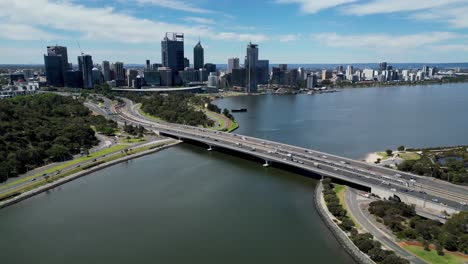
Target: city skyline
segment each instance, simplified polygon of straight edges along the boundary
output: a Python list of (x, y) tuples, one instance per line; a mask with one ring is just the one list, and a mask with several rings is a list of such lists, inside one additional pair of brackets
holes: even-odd
[[(191, 50), (200, 38), (205, 50), (205, 60), (224, 65), (230, 57), (244, 58), (245, 44), (251, 41), (262, 46), (261, 57), (268, 57), (272, 63), (367, 63), (383, 61), (396, 62), (422, 62), (435, 63), (468, 61), (468, 18), (464, 15), (468, 9), (468, 0), (432, 1), (410, 0), (403, 6), (380, 0), (362, 1), (351, 0), (329, 1), (295, 0), (272, 0), (249, 2), (248, 6), (238, 1), (227, 1), (217, 2), (206, 0), (185, 1), (149, 0), (120, 1), (112, 0), (55, 1), (49, 0), (34, 0), (26, 2), (17, 0), (2, 0), (0, 4), (0, 40), (0, 63), (5, 64), (42, 64), (43, 46), (59, 45), (68, 47), (70, 58), (77, 57), (82, 52), (93, 55), (97, 61), (124, 61), (129, 64), (144, 63), (146, 58), (161, 63), (160, 41), (166, 32), (185, 32), (185, 50)], [(100, 18), (89, 21), (89, 17)], [(21, 13), (20, 17), (10, 14)], [(81, 51), (77, 44), (78, 40), (81, 45)]]

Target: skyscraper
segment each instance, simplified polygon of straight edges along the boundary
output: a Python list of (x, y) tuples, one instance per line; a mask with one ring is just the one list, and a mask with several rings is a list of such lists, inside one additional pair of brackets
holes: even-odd
[(79, 69), (82, 73), (83, 77), (83, 88), (93, 89), (93, 80), (92, 75), (93, 63), (91, 55), (86, 55), (82, 54), (84, 55), (78, 56), (78, 61)]
[(258, 72), (257, 74), (258, 54), (258, 45), (250, 43), (247, 46), (245, 64), (247, 83), (246, 87), (248, 93), (256, 93), (257, 91), (257, 78)]
[(184, 69), (184, 33), (175, 33), (167, 32), (165, 37), (161, 42), (161, 54), (163, 66), (171, 68), (171, 70), (175, 71), (179, 71)]
[(188, 58), (184, 58), (184, 69), (187, 68), (191, 67), (190, 66), (190, 60)]
[(47, 80), (49, 84), (54, 86), (63, 87), (65, 82), (66, 71), (69, 69), (67, 50), (67, 48), (62, 46), (47, 46), (47, 55), (44, 56)]
[(200, 42), (200, 40), (195, 46), (193, 51), (194, 53), (194, 69), (198, 70), (204, 66), (204, 50)]
[(239, 69), (240, 67), (239, 62), (239, 58), (229, 58), (228, 60), (228, 64), (227, 73), (232, 73), (232, 70), (235, 69)]
[(382, 71), (387, 70), (387, 62), (381, 62), (379, 65), (379, 70)]
[(268, 84), (269, 80), (269, 60), (258, 60), (257, 69), (258, 67), (257, 73), (258, 79), (258, 83), (263, 84)]
[(117, 81), (121, 81), (125, 80), (125, 75), (124, 66), (123, 62), (115, 62), (114, 65), (115, 79)]
[(105, 82), (110, 81), (110, 65), (109, 61), (103, 61), (102, 64), (102, 74), (104, 78), (104, 80)]
[(47, 49), (47, 55), (50, 56), (59, 56), (61, 57), (62, 65), (62, 75), (65, 76), (65, 72), (70, 69), (69, 66), (68, 60), (67, 47), (61, 46), (48, 46)]
[(48, 55), (44, 55), (45, 71), (46, 72), (47, 84), (51, 86), (62, 87), (64, 86), (64, 76), (62, 64), (62, 60), (61, 56)]

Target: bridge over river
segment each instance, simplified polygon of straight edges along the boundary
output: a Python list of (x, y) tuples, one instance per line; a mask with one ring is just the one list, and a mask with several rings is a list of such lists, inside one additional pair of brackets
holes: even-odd
[(217, 131), (196, 127), (168, 123), (158, 122), (142, 115), (130, 100), (125, 99), (125, 105), (118, 107), (108, 106), (111, 111), (118, 115), (113, 116), (117, 121), (141, 125), (160, 134), (184, 140), (205, 144), (208, 150), (219, 149), (229, 150), (240, 155), (252, 157), (262, 161), (264, 167), (279, 163), (282, 166), (299, 169), (323, 177), (329, 177), (362, 187), (382, 198), (395, 197), (406, 203), (413, 204), (421, 208), (425, 208), (440, 212), (445, 211), (451, 213), (467, 209), (468, 193), (468, 187), (455, 185), (435, 179), (398, 171), (388, 168), (314, 150), (242, 135)]

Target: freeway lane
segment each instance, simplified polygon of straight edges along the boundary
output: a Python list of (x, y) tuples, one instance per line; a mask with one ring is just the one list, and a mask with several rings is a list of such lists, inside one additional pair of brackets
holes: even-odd
[[(468, 198), (468, 189), (464, 187), (426, 179), (426, 178), (381, 167), (317, 151), (259, 139), (200, 128), (174, 124), (155, 122), (147, 119), (138, 113), (130, 100), (124, 99), (126, 105), (112, 110), (128, 122), (144, 126), (150, 129), (157, 130), (163, 133), (177, 137), (195, 140), (209, 145), (223, 147), (259, 157), (266, 160), (288, 164), (306, 170), (360, 184), (367, 187), (378, 186), (391, 189), (396, 193), (417, 197), (432, 202), (432, 200), (446, 204), (455, 209), (466, 210), (465, 205)], [(399, 174), (398, 178), (395, 174)]]

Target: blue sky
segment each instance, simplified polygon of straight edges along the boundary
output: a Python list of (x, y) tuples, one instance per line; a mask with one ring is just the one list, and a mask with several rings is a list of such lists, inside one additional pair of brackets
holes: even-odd
[(92, 55), (95, 62), (105, 60), (144, 64), (144, 59), (150, 59), (154, 62), (160, 62), (160, 42), (166, 31), (185, 32), (185, 47), (186, 57), (193, 61), (192, 49), (199, 37), (205, 49), (205, 62), (226, 63), (229, 57), (244, 57), (246, 45), (249, 41), (259, 44), (260, 59), (269, 59), (271, 63), (350, 63), (388, 61), (393, 62), (468, 62), (468, 0), (81, 0), (0, 0), (0, 64), (11, 63), (43, 63), (43, 54), (47, 46), (56, 44), (68, 46), (70, 62), (76, 63), (76, 57), (79, 53), (78, 40), (83, 51)]

